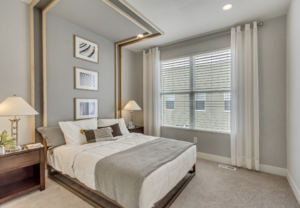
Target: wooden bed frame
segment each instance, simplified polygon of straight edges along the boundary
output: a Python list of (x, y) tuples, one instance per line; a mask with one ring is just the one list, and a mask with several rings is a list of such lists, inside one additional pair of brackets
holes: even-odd
[[(48, 177), (68, 190), (94, 207), (97, 208), (122, 208), (122, 206), (115, 201), (106, 196), (102, 193), (98, 191), (91, 189), (82, 183), (77, 179), (73, 178), (58, 171), (49, 165), (47, 165), (48, 173)], [(185, 176), (166, 196), (156, 203), (153, 208), (166, 208), (170, 207), (172, 203), (173, 203), (188, 184), (196, 174), (196, 163), (189, 172)], [(44, 140), (46, 163), (47, 164), (47, 150), (48, 150), (46, 141)]]

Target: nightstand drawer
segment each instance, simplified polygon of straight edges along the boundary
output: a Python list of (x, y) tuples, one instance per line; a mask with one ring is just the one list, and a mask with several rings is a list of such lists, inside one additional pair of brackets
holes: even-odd
[(30, 152), (24, 153), (16, 155), (12, 155), (7, 157), (0, 158), (0, 172), (11, 170), (17, 168), (23, 167), (39, 163), (40, 161), (40, 151), (32, 151)]

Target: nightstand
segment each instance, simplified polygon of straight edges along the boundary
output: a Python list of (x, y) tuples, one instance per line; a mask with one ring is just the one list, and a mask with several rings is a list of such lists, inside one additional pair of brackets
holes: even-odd
[(131, 133), (140, 133), (144, 134), (144, 127), (142, 126), (135, 126), (135, 128), (133, 129), (129, 129), (127, 130)]
[(42, 191), (45, 189), (45, 160), (44, 147), (33, 149), (30, 150), (26, 149), (18, 152), (8, 153), (4, 155), (0, 155), (0, 203), (1, 203), (19, 196), (31, 191), (38, 189)]

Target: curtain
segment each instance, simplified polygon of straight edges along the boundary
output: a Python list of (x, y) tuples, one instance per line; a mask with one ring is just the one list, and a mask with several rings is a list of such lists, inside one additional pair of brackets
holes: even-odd
[(144, 122), (144, 134), (152, 136), (160, 136), (160, 52), (158, 48), (149, 49), (149, 52), (143, 51), (143, 100)]
[(259, 170), (259, 108), (258, 75), (258, 60), (257, 37), (257, 23), (254, 21), (252, 28), (249, 23), (245, 25), (245, 29), (243, 29), (239, 26), (231, 29), (231, 40), (232, 62), (231, 87), (231, 157), (232, 165), (245, 168)]

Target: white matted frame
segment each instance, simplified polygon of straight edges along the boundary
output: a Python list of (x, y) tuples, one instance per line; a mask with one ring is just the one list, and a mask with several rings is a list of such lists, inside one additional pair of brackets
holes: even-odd
[(85, 69), (77, 67), (74, 67), (74, 88), (80, 90), (85, 90), (98, 91), (99, 89), (99, 73), (96, 71)]
[(77, 120), (87, 119), (94, 118), (98, 118), (99, 106), (98, 99), (82, 98), (74, 98), (74, 119)]
[(96, 43), (83, 38), (78, 36), (74, 35), (74, 57), (95, 63), (99, 63), (99, 45)]

